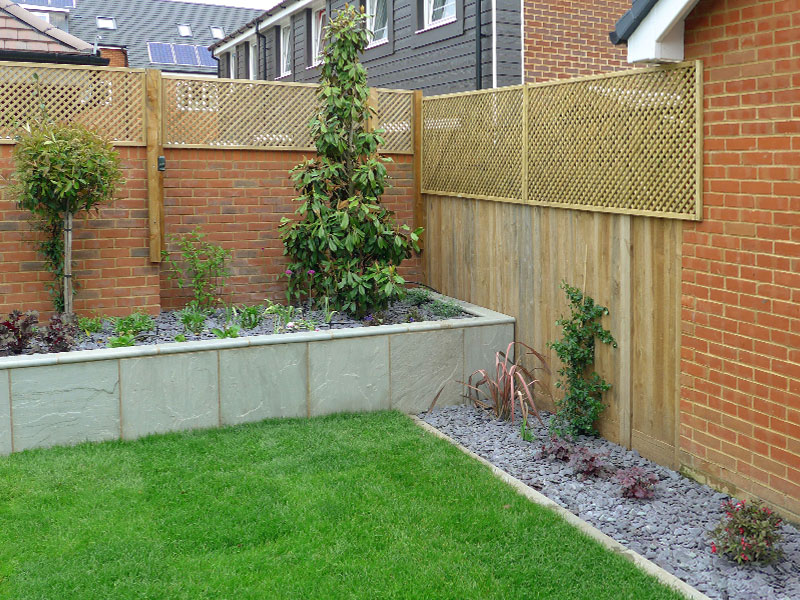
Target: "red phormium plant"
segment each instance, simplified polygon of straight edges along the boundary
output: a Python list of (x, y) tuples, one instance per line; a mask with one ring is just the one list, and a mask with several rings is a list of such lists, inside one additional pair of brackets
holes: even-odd
[[(518, 407), (522, 417), (526, 419), (529, 411), (533, 412), (540, 423), (544, 424), (535, 403), (534, 396), (536, 387), (547, 393), (540, 380), (527, 368), (522, 363), (526, 356), (533, 356), (542, 365), (532, 370), (543, 369), (549, 373), (544, 356), (522, 342), (511, 342), (505, 352), (497, 351), (494, 374), (482, 369), (473, 372), (465, 384), (468, 391), (465, 397), (473, 401), (476, 407), (492, 410), (497, 418), (513, 420)], [(517, 345), (522, 350), (514, 361), (509, 358)]]
[(36, 326), (38, 322), (38, 313), (35, 311), (30, 311), (23, 313), (17, 309), (9, 313), (8, 319), (0, 320), (0, 351), (4, 350), (13, 355), (21, 354), (25, 349), (36, 332)]
[(727, 514), (711, 533), (713, 541), (711, 547), (714, 553), (718, 552), (739, 564), (755, 562), (771, 562), (780, 558), (784, 554), (778, 545), (782, 538), (779, 531), (782, 520), (759, 500), (749, 504), (745, 501), (734, 502), (730, 500), (721, 505)]

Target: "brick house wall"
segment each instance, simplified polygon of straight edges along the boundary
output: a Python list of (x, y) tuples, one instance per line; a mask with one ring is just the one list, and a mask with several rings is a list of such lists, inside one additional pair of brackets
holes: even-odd
[(100, 55), (104, 58), (109, 58), (109, 67), (129, 67), (128, 62), (127, 51), (123, 48), (100, 48)]
[(626, 61), (626, 48), (613, 46), (609, 41), (609, 33), (614, 27), (617, 21), (630, 7), (630, 0), (553, 0), (546, 2), (526, 0), (524, 6), (524, 65), (525, 81), (529, 83), (581, 76), (631, 68)]
[(705, 104), (704, 221), (686, 224), (683, 237), (681, 443), (684, 464), (712, 484), (738, 494), (762, 497), (800, 520), (800, 44), (800, 3), (796, 0), (702, 0), (686, 21), (686, 59), (703, 59)]
[[(285, 286), (277, 277), (286, 268), (277, 228), (281, 218), (293, 216), (295, 192), (287, 172), (304, 158), (303, 153), (286, 151), (166, 149), (165, 198), (166, 234), (185, 233), (198, 226), (208, 234), (208, 240), (233, 250), (232, 276), (222, 298), (226, 302), (261, 303), (265, 297), (285, 301)], [(101, 209), (97, 217), (77, 219), (74, 246), (76, 279), (80, 287), (75, 300), (76, 313), (85, 314), (95, 311), (109, 315), (125, 315), (139, 308), (155, 315), (162, 308), (181, 307), (187, 294), (166, 277), (165, 267), (149, 262), (145, 148), (119, 147), (126, 182), (114, 203)], [(52, 307), (45, 286), (49, 278), (33, 245), (27, 242), (32, 236), (26, 213), (17, 209), (4, 190), (0, 187), (0, 315), (15, 308), (39, 310), (47, 318)], [(383, 197), (387, 206), (396, 211), (398, 220), (413, 223), (413, 164), (410, 156), (395, 156), (388, 168), (392, 186)], [(8, 178), (13, 170), (12, 145), (0, 145), (0, 176)], [(421, 260), (413, 257), (399, 271), (410, 280), (421, 281)]]

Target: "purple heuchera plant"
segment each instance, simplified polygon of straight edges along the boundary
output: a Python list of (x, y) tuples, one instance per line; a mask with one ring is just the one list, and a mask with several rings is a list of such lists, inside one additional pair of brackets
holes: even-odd
[(544, 445), (540, 453), (540, 457), (558, 460), (564, 462), (569, 461), (575, 449), (574, 445), (565, 439), (557, 436), (552, 436), (547, 444)]
[(646, 472), (645, 470), (636, 466), (625, 469), (621, 469), (617, 471), (615, 478), (622, 488), (622, 497), (631, 498), (646, 499), (653, 498), (654, 494), (653, 486), (660, 481), (655, 474)]
[(577, 448), (569, 460), (569, 464), (578, 475), (581, 480), (591, 476), (597, 476), (602, 474), (607, 471), (608, 465), (605, 459), (605, 455), (592, 452), (585, 448)]

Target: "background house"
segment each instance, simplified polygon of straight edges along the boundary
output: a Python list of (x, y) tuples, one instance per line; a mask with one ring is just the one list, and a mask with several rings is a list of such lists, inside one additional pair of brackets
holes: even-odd
[(92, 45), (54, 26), (46, 18), (48, 14), (29, 11), (10, 0), (0, 0), (0, 61), (57, 63), (95, 65), (107, 65), (109, 61), (94, 53)]
[(109, 58), (112, 66), (127, 66), (135, 68), (155, 68), (168, 72), (213, 75), (217, 73), (217, 63), (208, 50), (208, 46), (260, 12), (251, 9), (164, 0), (25, 0), (31, 10), (54, 25), (98, 46), (102, 56)]
[[(368, 71), (370, 85), (393, 88), (421, 89), (427, 94), (458, 92), (521, 83), (521, 46), (520, 3), (515, 0), (435, 0), (367, 0), (362, 3), (369, 18), (368, 25), (373, 32), (373, 41), (362, 59)], [(228, 78), (310, 82), (317, 82), (322, 28), (332, 13), (345, 5), (343, 0), (291, 0), (276, 5), (212, 45), (211, 49), (220, 60), (219, 76)], [(475, 15), (479, 6), (481, 19), (476, 22)]]

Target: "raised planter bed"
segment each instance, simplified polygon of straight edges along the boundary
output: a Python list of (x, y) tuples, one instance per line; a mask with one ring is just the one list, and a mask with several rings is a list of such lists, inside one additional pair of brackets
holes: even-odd
[(461, 383), (466, 375), (493, 362), (497, 348), (505, 348), (514, 336), (514, 318), (462, 302), (463, 309), (475, 318), (250, 337), (0, 358), (0, 453), (6, 454), (32, 448), (118, 439), (133, 439), (154, 433), (237, 424), (278, 417), (310, 417), (339, 412), (356, 412), (392, 409), (414, 414), (426, 409), (443, 383), (445, 387), (436, 405), (450, 405), (463, 402)]

